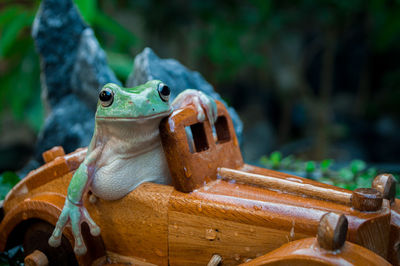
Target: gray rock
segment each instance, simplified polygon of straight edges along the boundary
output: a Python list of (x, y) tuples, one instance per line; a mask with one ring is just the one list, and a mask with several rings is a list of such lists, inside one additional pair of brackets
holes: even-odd
[(91, 28), (86, 28), (81, 35), (77, 54), (70, 81), (71, 83), (72, 91), (88, 106), (94, 111), (96, 107), (98, 93), (105, 84), (111, 82), (121, 85), (120, 81), (117, 79), (112, 71), (108, 66), (105, 53), (101, 48)]
[[(188, 69), (175, 59), (161, 59), (149, 48), (145, 48), (142, 53), (138, 54), (135, 58), (134, 63), (134, 70), (129, 77), (126, 86), (131, 87), (136, 86), (144, 83), (150, 80), (157, 79), (162, 81), (167, 84), (171, 89), (171, 98), (173, 99), (181, 92), (186, 89), (194, 89), (199, 90), (212, 97), (223, 102), (227, 106), (220, 96), (208, 82), (204, 79), (200, 73)], [(239, 141), (241, 141), (243, 126), (242, 122), (236, 112), (232, 107), (227, 107), (232, 119)]]
[(63, 98), (53, 109), (47, 119), (38, 139), (35, 155), (35, 159), (42, 162), (41, 154), (45, 151), (57, 145), (63, 147), (66, 153), (72, 152), (77, 148), (87, 146), (90, 142), (94, 126), (94, 118), (95, 112), (87, 107), (76, 95), (71, 94)]
[(35, 41), (36, 47), (41, 59), (42, 77), (42, 87), (46, 101), (49, 103), (50, 107), (54, 107), (62, 98), (71, 93), (71, 88), (70, 84), (73, 67), (76, 61), (76, 57), (78, 48), (78, 44), (81, 38), (82, 31), (87, 27), (81, 17), (71, 0), (43, 0), (35, 19), (32, 31), (32, 35)]

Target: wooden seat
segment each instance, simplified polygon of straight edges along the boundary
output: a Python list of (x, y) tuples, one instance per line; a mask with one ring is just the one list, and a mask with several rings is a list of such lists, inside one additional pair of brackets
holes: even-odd
[(177, 190), (184, 192), (190, 192), (202, 186), (206, 183), (217, 178), (217, 169), (220, 167), (237, 168), (243, 166), (243, 161), (238, 142), (231, 119), (227, 110), (221, 102), (217, 101), (218, 113), (218, 118), (213, 126), (208, 121), (200, 122), (197, 119), (197, 114), (194, 108), (188, 107), (176, 110), (167, 118), (162, 121), (160, 125), (161, 138), (171, 174), (173, 184)]

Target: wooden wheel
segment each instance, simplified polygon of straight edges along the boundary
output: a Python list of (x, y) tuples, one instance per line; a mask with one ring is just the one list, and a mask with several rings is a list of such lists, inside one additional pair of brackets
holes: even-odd
[(73, 249), (67, 238), (63, 235), (62, 240), (60, 247), (55, 248), (48, 246), (48, 240), (54, 228), (51, 224), (41, 221), (33, 223), (29, 226), (25, 233), (23, 242), (24, 254), (25, 256), (29, 256), (31, 254), (36, 250), (41, 251), (47, 258), (49, 262), (49, 265), (63, 266), (72, 265), (78, 265)]

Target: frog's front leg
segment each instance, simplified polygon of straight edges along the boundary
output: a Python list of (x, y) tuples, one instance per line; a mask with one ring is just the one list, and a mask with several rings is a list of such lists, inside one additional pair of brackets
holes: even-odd
[(100, 234), (100, 229), (92, 219), (82, 203), (82, 198), (90, 183), (92, 174), (87, 167), (93, 162), (93, 157), (99, 151), (95, 150), (90, 153), (74, 174), (69, 185), (67, 197), (62, 211), (52, 235), (49, 240), (49, 245), (55, 247), (59, 246), (61, 243), (61, 239), (63, 230), (70, 221), (75, 242), (74, 250), (77, 255), (81, 255), (85, 254), (87, 250), (81, 234), (81, 223), (86, 221), (89, 226), (92, 235), (97, 236)]
[(217, 118), (217, 106), (215, 100), (202, 92), (197, 90), (191, 89), (187, 89), (181, 93), (176, 97), (172, 103), (173, 108), (176, 109), (192, 104), (195, 108), (198, 114), (197, 118), (200, 122), (204, 121), (207, 115), (208, 119), (209, 119), (211, 124), (214, 124)]

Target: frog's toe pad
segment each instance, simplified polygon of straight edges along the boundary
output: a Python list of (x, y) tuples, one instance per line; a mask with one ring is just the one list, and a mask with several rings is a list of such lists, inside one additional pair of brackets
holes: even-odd
[(79, 256), (86, 254), (87, 250), (86, 246), (84, 245), (80, 245), (82, 246), (75, 246), (74, 249), (75, 254)]
[(95, 227), (91, 227), (90, 230), (91, 235), (95, 236), (99, 236), (101, 232), (100, 228), (97, 226), (93, 226)]
[(52, 247), (56, 247), (60, 246), (61, 242), (61, 237), (57, 238), (53, 236), (51, 236), (48, 241), (48, 244)]
[(205, 115), (203, 111), (202, 110), (201, 108), (199, 112), (198, 110), (197, 118), (199, 122), (201, 122), (205, 121)]

